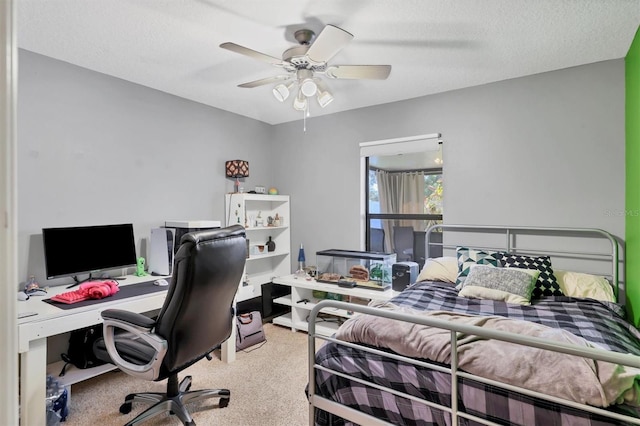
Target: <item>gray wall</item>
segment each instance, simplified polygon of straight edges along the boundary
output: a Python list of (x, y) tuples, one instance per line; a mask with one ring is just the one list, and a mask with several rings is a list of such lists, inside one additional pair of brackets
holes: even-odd
[(233, 186), (223, 175), (224, 160), (241, 157), (251, 162), (251, 176), (243, 186), (272, 185), (291, 197), (292, 246), (305, 245), (308, 263), (314, 263), (316, 250), (331, 248), (359, 249), (361, 241), (359, 142), (441, 132), (444, 140), (445, 223), (596, 227), (624, 236), (624, 61), (620, 59), (526, 77), (332, 115), (308, 119), (305, 133), (301, 121), (272, 126), (21, 50), (19, 100), (19, 272), (43, 278), (40, 232), (41, 227), (123, 222), (134, 222), (138, 238), (147, 237), (149, 229), (168, 219), (218, 219), (223, 221), (223, 194)]
[(309, 264), (316, 250), (331, 248), (359, 249), (361, 240), (359, 142), (440, 132), (444, 141), (444, 222), (451, 224), (497, 224), (530, 226), (595, 227), (604, 229), (619, 237), (624, 235), (624, 61), (620, 59), (531, 76), (307, 120), (307, 131), (303, 133), (301, 121), (276, 126), (273, 142), (280, 157), (273, 160), (284, 162), (288, 166), (276, 168), (275, 180), (283, 192), (291, 194), (292, 245), (304, 243)]
[(42, 285), (66, 282), (70, 279), (46, 282), (42, 251), (41, 229), (45, 227), (92, 225), (115, 223), (133, 223), (140, 255), (145, 255), (143, 239), (148, 238), (150, 228), (162, 225), (165, 220), (219, 220), (224, 223), (224, 193), (232, 190), (233, 182), (224, 176), (224, 161), (237, 158), (249, 160), (251, 175), (243, 185), (247, 187), (272, 183), (272, 169), (269, 159), (273, 128), (269, 125), (36, 54), (21, 49), (19, 53), (18, 148), (19, 272), (22, 280), (33, 273)]
[[(283, 194), (291, 194), (292, 247), (304, 243), (309, 264), (315, 263), (315, 251), (330, 248), (359, 249), (361, 241), (359, 142), (441, 132), (444, 140), (445, 223), (596, 227), (624, 236), (624, 61), (617, 60), (537, 75), (308, 120), (305, 133), (301, 121), (272, 126), (22, 50), (19, 59), (18, 161), (19, 271), (24, 280), (31, 273), (43, 284), (58, 284), (69, 279), (46, 282), (42, 256), (41, 228), (48, 227), (133, 222), (140, 252), (151, 229), (169, 219), (224, 219), (224, 193), (232, 190), (233, 183), (224, 177), (224, 161), (237, 158), (250, 160), (251, 176), (243, 185), (247, 190), (258, 185), (277, 186)], [(56, 361), (66, 348), (65, 338), (50, 342), (49, 361)]]

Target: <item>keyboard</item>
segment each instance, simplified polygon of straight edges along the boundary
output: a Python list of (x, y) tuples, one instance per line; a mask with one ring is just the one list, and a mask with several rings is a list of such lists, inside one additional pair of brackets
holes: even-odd
[(51, 298), (51, 300), (67, 304), (71, 304), (91, 299), (101, 299), (115, 294), (120, 290), (117, 282), (113, 280), (105, 280), (103, 281), (93, 281), (81, 284), (78, 289), (59, 294)]
[(90, 299), (88, 292), (84, 292), (76, 290), (73, 291), (65, 292), (52, 297), (51, 300), (57, 301), (62, 303), (71, 304)]

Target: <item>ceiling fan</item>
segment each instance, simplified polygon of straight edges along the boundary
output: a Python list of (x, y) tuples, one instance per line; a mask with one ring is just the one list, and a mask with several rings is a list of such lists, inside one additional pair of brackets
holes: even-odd
[(316, 38), (314, 31), (307, 29), (300, 29), (295, 31), (294, 35), (299, 44), (284, 51), (281, 59), (273, 56), (258, 52), (231, 42), (222, 43), (219, 47), (266, 62), (274, 66), (282, 68), (287, 73), (241, 84), (237, 87), (252, 88), (269, 84), (278, 83), (273, 89), (274, 97), (283, 103), (289, 96), (293, 87), (297, 86), (297, 93), (293, 103), (294, 109), (305, 112), (308, 116), (309, 106), (309, 98), (316, 96), (319, 105), (324, 109), (334, 98), (319, 75), (335, 79), (373, 79), (384, 80), (390, 75), (391, 65), (329, 65), (328, 62), (343, 48), (351, 41), (354, 35), (334, 25), (326, 25)]

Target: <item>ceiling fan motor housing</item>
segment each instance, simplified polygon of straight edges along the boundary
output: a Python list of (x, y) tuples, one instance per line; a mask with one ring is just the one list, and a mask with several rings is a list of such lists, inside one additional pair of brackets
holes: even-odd
[(302, 45), (310, 45), (311, 43), (315, 38), (315, 34), (312, 30), (306, 29), (302, 29), (295, 31), (294, 36), (294, 38)]

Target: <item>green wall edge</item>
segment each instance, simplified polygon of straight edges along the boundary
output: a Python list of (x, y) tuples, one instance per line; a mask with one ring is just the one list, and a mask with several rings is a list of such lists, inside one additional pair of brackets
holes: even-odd
[(626, 211), (625, 220), (625, 268), (626, 300), (627, 312), (634, 325), (638, 326), (640, 321), (640, 260), (635, 260), (640, 257), (640, 31), (637, 31), (629, 50), (625, 58), (625, 207)]

